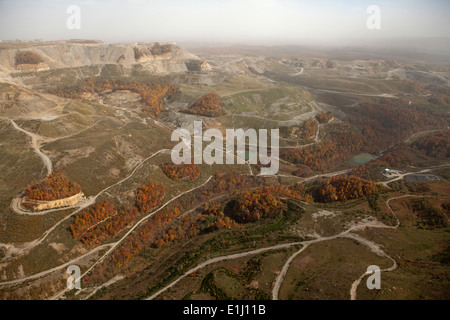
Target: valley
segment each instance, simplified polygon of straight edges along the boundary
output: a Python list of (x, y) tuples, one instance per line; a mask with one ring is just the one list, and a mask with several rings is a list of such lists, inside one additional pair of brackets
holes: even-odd
[[(175, 43), (119, 43), (61, 41), (45, 43), (0, 43), (0, 299), (235, 299), (256, 300), (343, 299), (449, 299), (448, 276), (450, 197), (449, 64), (426, 61), (359, 57), (354, 54), (271, 52), (257, 54), (251, 48), (183, 48)], [(209, 144), (203, 139), (195, 141), (194, 121), (201, 121), (203, 130), (216, 129), (225, 137), (227, 129), (279, 130), (279, 144), (271, 159), (280, 163), (276, 175), (261, 175), (268, 164), (251, 162), (250, 149), (242, 156), (223, 146), (222, 155), (234, 156), (233, 164), (186, 163), (172, 165), (171, 152), (176, 144), (170, 137), (176, 129), (186, 129), (202, 151)], [(79, 193), (63, 185), (46, 192), (44, 178), (61, 173), (65, 183), (79, 185), (83, 196), (77, 203), (39, 211), (21, 206), (24, 195), (36, 197), (35, 201), (58, 201)], [(373, 264), (381, 267), (382, 290), (368, 290), (366, 269)], [(66, 288), (67, 266), (81, 267), (81, 290)], [(406, 179), (426, 173), (438, 177), (431, 181)], [(389, 179), (383, 174), (387, 168), (401, 173)]]

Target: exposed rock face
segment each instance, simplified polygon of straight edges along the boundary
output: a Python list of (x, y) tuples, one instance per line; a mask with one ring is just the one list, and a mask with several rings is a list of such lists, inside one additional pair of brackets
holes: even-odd
[(15, 65), (17, 69), (21, 72), (33, 72), (45, 70), (48, 70), (49, 68), (47, 64), (45, 64), (41, 57), (36, 53), (32, 51), (22, 51), (18, 50), (15, 55)]
[(125, 61), (125, 56), (123, 55), (122, 54), (116, 62), (118, 64), (123, 64)]
[(51, 201), (33, 200), (26, 197), (22, 198), (21, 202), (21, 206), (31, 206), (33, 211), (39, 211), (59, 208), (73, 206), (83, 199), (84, 195), (83, 193), (79, 193), (75, 195), (67, 198)]
[(208, 63), (204, 60), (191, 60), (187, 62), (186, 61), (186, 66), (188, 70), (188, 71), (195, 72), (200, 72), (206, 70), (210, 70), (211, 68)]
[(16, 66), (21, 65), (35, 65), (43, 62), (40, 56), (34, 52), (30, 51), (17, 51), (15, 57), (15, 62)]
[[(0, 72), (7, 74), (22, 72), (26, 72), (93, 65), (112, 64), (119, 64), (126, 68), (131, 69), (133, 65), (139, 64), (143, 67), (151, 72), (158, 73), (176, 73), (187, 72), (188, 68), (185, 62), (200, 61), (198, 57), (181, 48), (174, 43), (144, 43), (115, 44), (95, 43), (81, 43), (64, 41), (49, 45), (39, 45), (32, 47), (26, 49), (26, 52), (15, 49), (0, 50)], [(200, 67), (208, 65), (201, 62), (199, 62)], [(19, 63), (17, 63), (17, 57), (19, 54)]]
[(43, 63), (33, 64), (21, 64), (16, 66), (17, 70), (20, 72), (36, 72), (50, 69), (48, 65), (42, 62)]

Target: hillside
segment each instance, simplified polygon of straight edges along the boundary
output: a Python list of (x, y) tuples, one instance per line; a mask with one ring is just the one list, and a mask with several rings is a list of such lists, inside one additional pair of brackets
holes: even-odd
[(110, 44), (94, 42), (92, 43), (84, 43), (64, 41), (47, 44), (37, 43), (34, 47), (31, 43), (30, 46), (8, 46), (4, 45), (0, 51), (0, 73), (7, 75), (18, 73), (60, 69), (96, 65), (103, 65), (112, 64), (119, 65), (126, 69), (130, 69), (134, 65), (138, 64), (142, 66), (153, 73), (169, 73), (186, 72), (193, 65), (198, 68), (192, 61), (199, 61), (199, 58), (183, 49), (174, 43), (167, 43), (163, 44), (155, 43), (126, 43)]
[[(201, 53), (197, 56), (172, 43), (106, 44), (96, 41), (69, 41), (41, 43), (0, 42), (0, 231), (0, 299), (257, 299), (449, 299), (448, 260), (450, 191), (449, 146), (450, 67), (446, 65), (416, 64), (357, 56), (344, 60), (338, 56), (294, 53), (277, 57), (262, 49), (260, 54)], [(254, 158), (251, 147), (242, 155), (223, 149), (233, 156), (234, 163), (193, 163), (185, 159), (178, 165), (170, 158), (178, 142), (172, 140), (177, 128), (194, 132), (194, 121), (202, 121), (204, 150), (209, 146), (208, 129), (228, 137), (227, 130), (262, 129), (257, 136), (279, 129), (279, 147), (270, 148), (271, 159), (280, 165), (274, 176), (259, 175), (267, 165), (259, 155), (258, 161), (239, 164), (237, 160)], [(364, 285), (367, 267), (375, 264), (384, 270), (382, 290), (372, 292)], [(67, 265), (79, 265), (82, 271), (82, 292), (66, 288)], [(47, 207), (21, 206), (27, 197), (32, 205), (37, 201), (51, 202)], [(192, 134), (191, 157), (196, 160), (197, 136)], [(270, 146), (278, 138), (270, 136)]]

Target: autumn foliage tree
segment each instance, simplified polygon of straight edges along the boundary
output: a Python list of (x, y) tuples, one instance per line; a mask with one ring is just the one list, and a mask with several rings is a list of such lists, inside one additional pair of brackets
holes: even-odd
[(445, 105), (449, 106), (450, 104), (450, 88), (447, 86), (430, 85), (426, 87), (427, 91), (429, 94), (428, 102), (432, 104), (441, 105)]
[(389, 164), (385, 161), (377, 160), (373, 160), (371, 161), (366, 163), (358, 166), (352, 169), (351, 174), (351, 175), (359, 177), (365, 179), (369, 180), (373, 180), (370, 176), (372, 170), (377, 170), (381, 172), (383, 167), (385, 167)]
[(322, 184), (319, 189), (319, 193), (321, 200), (325, 202), (340, 201), (354, 199), (372, 194), (377, 192), (378, 188), (376, 183), (358, 177), (352, 176), (348, 177), (340, 176), (336, 176), (338, 177), (333, 177)]
[(436, 207), (429, 199), (423, 198), (411, 199), (411, 207), (412, 211), (418, 215), (418, 219), (417, 224), (423, 228), (428, 229), (432, 229), (446, 227), (448, 226), (448, 220), (446, 216), (442, 211), (442, 208)]
[(426, 136), (419, 139), (414, 142), (412, 146), (416, 149), (420, 151), (428, 156), (438, 158), (450, 158), (450, 130), (444, 130), (446, 131), (437, 132)]
[(200, 98), (196, 101), (190, 107), (186, 109), (180, 110), (185, 113), (204, 116), (211, 117), (216, 117), (222, 115), (223, 113), (221, 106), (220, 96), (214, 92), (206, 94)]
[(229, 229), (234, 225), (234, 221), (229, 217), (225, 215), (223, 211), (224, 203), (222, 202), (214, 202), (205, 204), (205, 209), (200, 212), (186, 216), (182, 216), (175, 224), (175, 222), (156, 236), (153, 245), (155, 248), (160, 248), (174, 242), (193, 237), (201, 233), (207, 233), (221, 229)]
[(384, 153), (380, 160), (386, 163), (388, 166), (393, 167), (397, 167), (405, 165), (413, 165), (415, 164), (413, 160), (407, 155), (410, 151), (410, 147), (406, 145), (399, 145)]
[[(281, 207), (281, 201), (283, 197), (299, 199), (309, 201), (310, 197), (304, 193), (304, 185), (297, 185), (291, 188), (278, 186), (262, 187), (263, 179), (247, 175), (241, 175), (235, 172), (224, 174), (216, 172), (213, 180), (208, 184), (190, 193), (183, 195), (159, 211), (150, 219), (134, 231), (133, 236), (127, 239), (112, 253), (111, 260), (116, 268), (121, 268), (137, 253), (148, 244), (160, 249), (170, 243), (191, 237), (203, 232), (208, 232), (220, 229), (232, 227), (236, 222), (231, 214), (224, 212), (225, 206), (235, 205), (229, 199), (213, 201), (208, 203), (202, 208), (196, 208), (200, 211), (185, 214), (200, 203), (204, 203), (219, 195), (226, 196), (235, 191), (236, 200), (247, 188), (248, 192), (242, 199), (244, 214), (247, 206), (252, 206), (251, 201), (257, 201), (255, 208), (261, 210), (259, 214), (264, 218), (276, 213)], [(274, 205), (274, 199), (280, 207), (276, 207), (271, 214), (264, 208), (265, 204)], [(256, 196), (252, 198), (253, 188), (257, 188)]]
[(394, 144), (399, 144), (413, 134), (422, 131), (440, 128), (446, 128), (449, 124), (449, 117), (444, 117), (438, 113), (418, 106), (413, 104), (409, 104), (409, 100), (395, 99), (382, 99), (376, 102), (366, 102), (361, 104), (357, 107), (344, 107), (343, 110), (349, 116), (347, 120), (352, 127), (358, 128), (362, 142), (362, 151), (375, 152), (382, 150)]
[(192, 181), (196, 180), (199, 176), (201, 172), (201, 167), (196, 164), (179, 164), (179, 165), (169, 162), (170, 163), (165, 163), (161, 165), (163, 171), (170, 179), (175, 180), (188, 180)]
[(255, 190), (248, 190), (238, 193), (234, 196), (232, 210), (232, 218), (240, 223), (244, 223), (255, 222), (265, 218), (276, 216), (282, 208), (281, 198), (292, 198), (296, 199), (307, 200), (308, 197), (305, 197), (304, 190), (300, 184), (291, 188), (280, 186), (268, 186), (256, 188)]
[(208, 231), (212, 231), (222, 229), (228, 229), (232, 227), (233, 221), (229, 217), (225, 215), (224, 210), (226, 203), (218, 201), (219, 202), (210, 202), (206, 204), (203, 213), (202, 211), (203, 224), (201, 227), (202, 230)]
[[(131, 257), (142, 249), (144, 245), (149, 243), (157, 247), (161, 247), (169, 242), (193, 236), (199, 233), (203, 229), (199, 226), (207, 224), (211, 220), (206, 220), (208, 215), (213, 215), (213, 212), (205, 212), (205, 214), (194, 218), (192, 216), (182, 217), (180, 223), (181, 229), (177, 227), (170, 235), (164, 236), (171, 227), (172, 222), (179, 217), (181, 213), (197, 205), (206, 201), (215, 195), (228, 193), (240, 189), (252, 187), (261, 184), (260, 179), (246, 175), (240, 175), (235, 172), (224, 174), (216, 173), (214, 178), (211, 183), (191, 193), (184, 195), (161, 210), (156, 213), (152, 218), (136, 230), (133, 240), (128, 239), (118, 248), (114, 252), (111, 258), (117, 268), (120, 268), (128, 262)], [(217, 219), (216, 227), (227, 227), (231, 221), (224, 219)]]
[(81, 187), (76, 183), (69, 180), (65, 175), (60, 172), (58, 172), (49, 175), (40, 181), (26, 188), (25, 195), (29, 199), (49, 201), (67, 198), (77, 194), (81, 192)]
[(85, 244), (89, 246), (100, 244), (109, 239), (113, 237), (132, 223), (137, 217), (139, 213), (137, 208), (133, 206), (128, 207), (120, 209), (118, 214), (95, 226), (86, 231), (81, 237), (80, 240)]
[(238, 194), (233, 207), (233, 219), (240, 223), (244, 223), (255, 222), (260, 220), (265, 217), (267, 217), (275, 211), (275, 209), (280, 209), (280, 201), (275, 198), (270, 191), (270, 187), (264, 187), (253, 191), (251, 190)]
[(173, 97), (178, 91), (179, 87), (167, 78), (160, 78), (146, 83), (138, 82), (128, 82), (120, 80), (99, 80), (94, 77), (89, 77), (76, 85), (49, 89), (47, 92), (67, 98), (78, 99), (82, 98), (84, 93), (101, 94), (109, 91), (128, 90), (139, 94), (145, 106), (143, 110), (145, 113), (154, 118), (158, 117), (160, 112), (164, 110), (164, 100)]
[(83, 235), (86, 231), (98, 223), (104, 220), (117, 214), (117, 207), (111, 203), (107, 201), (102, 201), (104, 202), (97, 203), (90, 207), (78, 213), (75, 217), (75, 221), (70, 225), (70, 229), (74, 238), (78, 238)]
[(321, 124), (330, 122), (333, 118), (333, 114), (330, 112), (321, 112), (316, 115), (316, 117), (317, 121)]
[(305, 178), (312, 176), (313, 172), (312, 171), (308, 166), (299, 164), (297, 169), (293, 173), (292, 171), (292, 175)]
[(312, 119), (309, 119), (305, 121), (302, 126), (302, 135), (304, 139), (309, 139), (314, 138), (318, 129), (318, 124), (316, 120)]
[[(349, 159), (356, 152), (378, 153), (394, 145), (403, 143), (408, 137), (417, 132), (439, 128), (446, 128), (449, 124), (448, 117), (444, 117), (436, 112), (411, 104), (401, 99), (380, 99), (379, 101), (362, 103), (356, 107), (342, 107), (342, 110), (349, 116), (341, 123), (328, 128), (326, 137), (319, 143), (305, 147), (285, 149), (279, 154), (282, 158), (295, 164), (303, 164), (319, 172), (333, 168), (338, 161)], [(387, 162), (408, 162), (404, 159), (400, 159), (401, 154), (391, 154), (391, 159), (381, 159)]]
[(312, 169), (319, 171), (323, 171), (332, 168), (334, 161), (346, 159), (349, 155), (360, 147), (362, 142), (360, 136), (353, 132), (343, 131), (333, 132), (333, 134), (327, 140), (302, 148), (294, 148), (284, 149), (280, 154), (282, 158), (291, 162), (297, 165), (302, 165), (310, 167)]
[(142, 185), (137, 191), (136, 196), (136, 205), (138, 209), (142, 212), (146, 212), (152, 209), (161, 205), (162, 200), (166, 194), (166, 190), (164, 184), (151, 183), (146, 185)]

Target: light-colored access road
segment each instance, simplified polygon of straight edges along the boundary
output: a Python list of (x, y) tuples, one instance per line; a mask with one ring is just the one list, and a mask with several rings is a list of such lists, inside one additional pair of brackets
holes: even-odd
[(47, 171), (47, 175), (52, 173), (52, 163), (49, 157), (43, 153), (40, 149), (41, 145), (40, 140), (41, 142), (42, 137), (36, 134), (27, 131), (23, 129), (19, 126), (17, 124), (14, 120), (10, 119), (10, 122), (16, 130), (20, 131), (31, 137), (31, 146), (38, 155), (42, 160)]
[[(88, 274), (92, 270), (101, 262), (111, 254), (118, 246), (120, 244), (143, 222), (151, 217), (160, 211), (168, 205), (180, 197), (186, 194), (194, 191), (206, 185), (214, 176), (210, 176), (204, 183), (198, 186), (179, 194), (161, 206), (156, 210), (150, 213), (144, 217), (135, 224), (133, 226), (126, 234), (121, 237), (121, 239), (114, 243), (108, 251), (101, 257), (87, 270), (81, 275), (81, 279)], [(66, 289), (58, 293), (51, 298), (52, 300), (57, 299), (65, 294), (69, 290)]]

